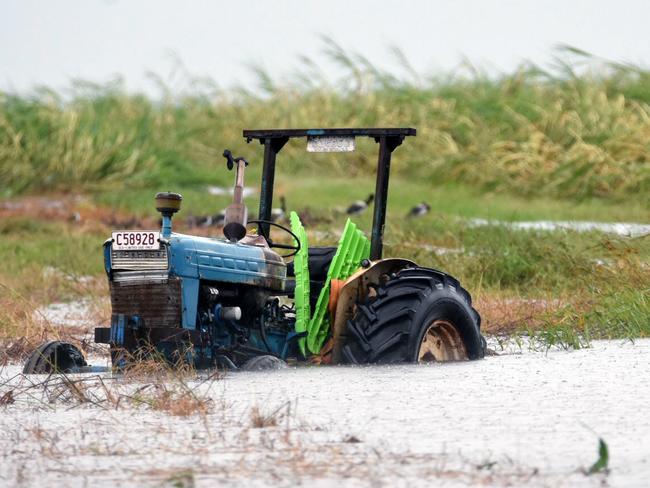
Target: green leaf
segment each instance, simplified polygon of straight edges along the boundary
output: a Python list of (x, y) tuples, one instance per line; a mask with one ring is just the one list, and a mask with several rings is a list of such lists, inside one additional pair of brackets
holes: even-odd
[(586, 474), (589, 475), (608, 471), (608, 467), (609, 457), (608, 447), (605, 441), (601, 438), (599, 438), (599, 445), (598, 452), (599, 456), (597, 461), (590, 467)]

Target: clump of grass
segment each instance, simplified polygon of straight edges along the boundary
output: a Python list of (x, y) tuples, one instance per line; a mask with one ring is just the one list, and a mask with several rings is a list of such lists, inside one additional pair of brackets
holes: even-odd
[(195, 480), (194, 473), (191, 469), (184, 469), (186, 470), (181, 470), (168, 477), (165, 481), (163, 486), (174, 488), (194, 488), (195, 484)]
[(601, 438), (599, 438), (598, 455), (598, 459), (588, 470), (584, 470), (584, 474), (588, 476), (599, 473), (609, 474), (609, 449), (607, 443)]
[(250, 416), (251, 426), (254, 428), (261, 428), (276, 427), (284, 419), (290, 417), (291, 404), (288, 402), (269, 412), (264, 412), (259, 406), (255, 405), (250, 409)]
[(181, 383), (175, 388), (170, 388), (164, 384), (156, 385), (154, 392), (149, 394), (149, 398), (143, 401), (150, 404), (153, 410), (161, 411), (174, 416), (188, 417), (194, 415), (206, 415), (210, 410), (212, 403), (211, 399), (197, 395), (194, 391), (185, 384)]

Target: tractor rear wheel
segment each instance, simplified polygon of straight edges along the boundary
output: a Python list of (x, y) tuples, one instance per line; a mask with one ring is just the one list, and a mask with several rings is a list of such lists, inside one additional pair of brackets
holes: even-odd
[(485, 341), (480, 333), (480, 316), (472, 306), (471, 296), (456, 279), (442, 272), (427, 268), (413, 267), (396, 272), (382, 285), (376, 287), (375, 293), (362, 303), (358, 304), (355, 315), (347, 324), (347, 341), (343, 348), (343, 354), (346, 361), (353, 364), (378, 363), (408, 363), (471, 360), (483, 358), (485, 353)]

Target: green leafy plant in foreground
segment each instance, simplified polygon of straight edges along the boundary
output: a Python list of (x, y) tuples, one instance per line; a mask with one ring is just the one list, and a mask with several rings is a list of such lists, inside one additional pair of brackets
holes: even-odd
[(599, 438), (598, 454), (598, 458), (596, 462), (585, 472), (586, 475), (590, 475), (598, 473), (603, 473), (607, 474), (609, 471), (609, 451), (607, 443), (601, 438)]

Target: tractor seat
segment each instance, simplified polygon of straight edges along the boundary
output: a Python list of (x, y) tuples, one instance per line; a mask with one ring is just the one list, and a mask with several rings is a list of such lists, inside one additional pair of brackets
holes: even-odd
[[(308, 266), (310, 278), (311, 281), (325, 281), (327, 277), (327, 272), (338, 247), (309, 247), (308, 252)], [(295, 277), (294, 265), (293, 261), (287, 265), (287, 277)]]
[[(311, 310), (314, 310), (317, 301), (321, 291), (325, 283), (330, 264), (336, 253), (337, 247), (310, 247), (308, 250), (308, 266), (310, 277), (310, 304)], [(286, 282), (285, 292), (291, 297), (295, 288), (295, 279), (288, 279)], [(287, 277), (291, 278), (295, 278), (294, 263), (287, 264)]]

